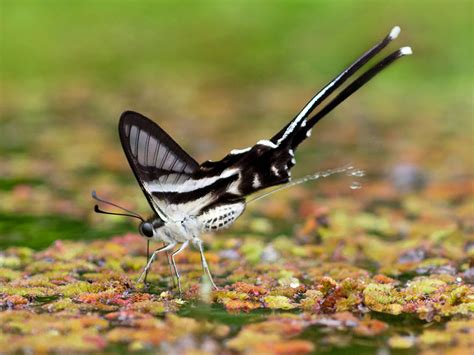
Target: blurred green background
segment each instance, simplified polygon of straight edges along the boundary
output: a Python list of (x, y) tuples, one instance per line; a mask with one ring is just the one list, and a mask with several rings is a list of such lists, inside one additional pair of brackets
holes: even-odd
[[(387, 179), (397, 166), (409, 164), (419, 170), (428, 182), (438, 181), (473, 180), (473, 1), (159, 1), (36, 1), (0, 0), (0, 61), (1, 92), (0, 111), (0, 246), (25, 245), (40, 248), (59, 238), (97, 238), (133, 228), (130, 221), (93, 215), (90, 193), (93, 189), (123, 205), (145, 212), (148, 208), (123, 155), (117, 134), (118, 117), (123, 110), (136, 110), (154, 119), (200, 161), (220, 158), (231, 149), (248, 146), (260, 139), (269, 137), (291, 119), (313, 94), (367, 48), (387, 34), (395, 24), (402, 28), (401, 35), (390, 49), (411, 45), (415, 55), (401, 60), (352, 97), (320, 124), (298, 152), (294, 177), (351, 162), (369, 173), (364, 185)], [(310, 189), (324, 192), (325, 181)]]

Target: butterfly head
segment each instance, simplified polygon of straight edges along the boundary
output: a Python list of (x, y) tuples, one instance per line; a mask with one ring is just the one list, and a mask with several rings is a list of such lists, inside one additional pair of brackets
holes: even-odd
[(139, 226), (139, 231), (141, 236), (148, 238), (152, 238), (154, 234), (154, 229), (152, 223), (148, 222), (142, 222)]
[(139, 231), (140, 235), (146, 238), (153, 238), (158, 229), (162, 227), (164, 223), (161, 219), (157, 218), (153, 218), (155, 219), (150, 219), (142, 222), (139, 226)]

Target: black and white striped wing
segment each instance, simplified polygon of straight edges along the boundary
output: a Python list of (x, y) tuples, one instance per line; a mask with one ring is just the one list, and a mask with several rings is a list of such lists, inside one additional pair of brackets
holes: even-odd
[[(203, 176), (213, 176), (222, 175), (229, 171), (234, 171), (238, 173), (238, 179), (229, 186), (228, 193), (225, 197), (231, 195), (231, 198), (243, 198), (250, 194), (269, 187), (287, 183), (291, 178), (290, 170), (295, 164), (294, 152), (301, 143), (311, 135), (311, 128), (336, 107), (368, 82), (381, 71), (399, 58), (412, 54), (411, 47), (403, 47), (393, 52), (381, 60), (340, 90), (338, 94), (321, 107), (325, 100), (338, 89), (352, 76), (399, 35), (400, 28), (396, 25), (387, 36), (359, 57), (311, 98), (311, 99), (295, 117), (270, 139), (257, 142), (254, 146), (241, 149), (234, 149), (220, 161), (207, 161), (202, 164), (198, 173)], [(312, 114), (316, 108), (320, 108), (317, 113)], [(223, 198), (218, 202), (223, 203)]]
[(172, 191), (190, 179), (192, 174), (199, 168), (199, 164), (189, 155), (162, 129), (155, 123), (141, 114), (131, 111), (127, 111), (122, 114), (119, 124), (119, 135), (127, 159), (150, 205), (163, 220), (167, 220), (169, 206), (174, 203), (172, 197), (165, 192)]

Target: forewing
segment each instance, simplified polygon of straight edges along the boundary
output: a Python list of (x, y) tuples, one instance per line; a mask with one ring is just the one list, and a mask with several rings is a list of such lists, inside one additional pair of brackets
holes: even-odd
[(119, 124), (119, 133), (122, 145), (130, 165), (145, 195), (151, 206), (162, 218), (166, 219), (166, 208), (171, 202), (160, 192), (169, 190), (172, 186), (178, 186), (189, 180), (192, 174), (199, 168), (199, 164), (188, 154), (162, 129), (155, 123), (139, 113), (128, 111), (122, 114)]

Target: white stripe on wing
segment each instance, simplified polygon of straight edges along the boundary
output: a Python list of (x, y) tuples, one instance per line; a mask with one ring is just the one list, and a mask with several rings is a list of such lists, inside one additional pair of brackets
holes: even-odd
[(172, 183), (165, 183), (161, 181), (161, 178), (148, 182), (142, 182), (146, 190), (152, 192), (179, 192), (177, 193), (190, 192), (211, 185), (217, 181), (221, 179), (226, 178), (239, 173), (239, 169), (227, 169), (223, 171), (220, 175), (198, 179), (189, 179), (183, 182), (178, 184)]

